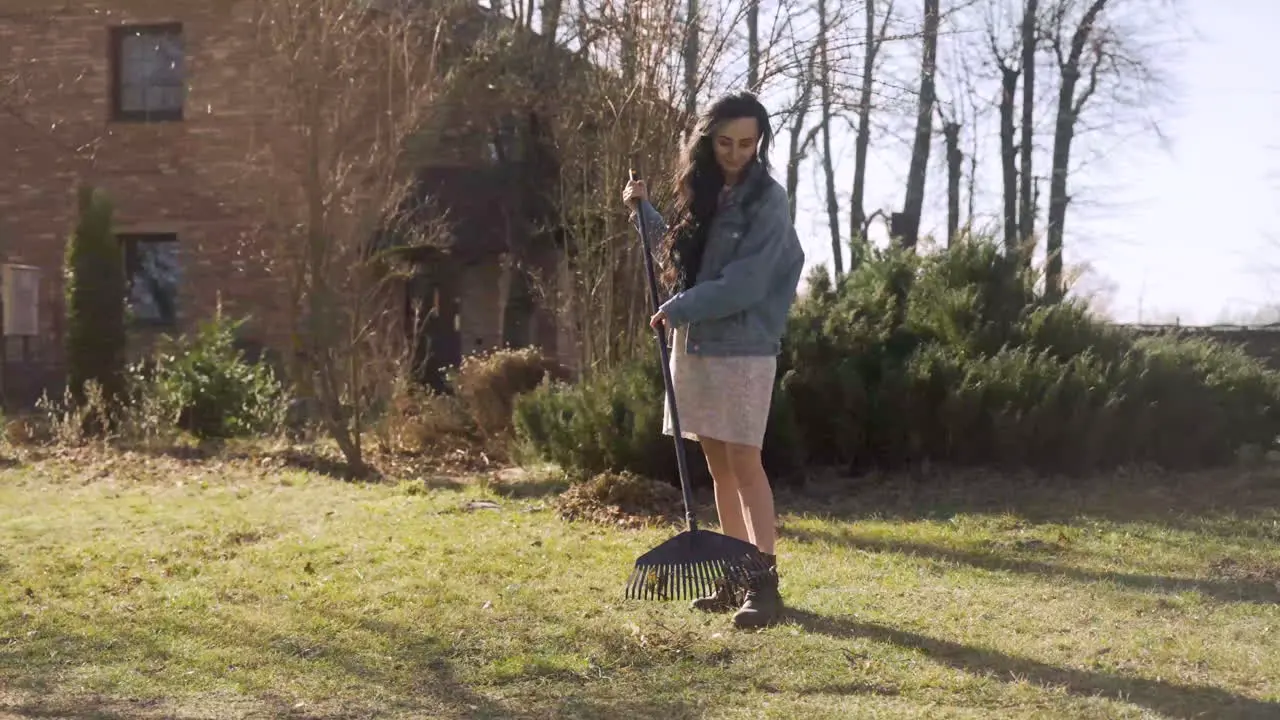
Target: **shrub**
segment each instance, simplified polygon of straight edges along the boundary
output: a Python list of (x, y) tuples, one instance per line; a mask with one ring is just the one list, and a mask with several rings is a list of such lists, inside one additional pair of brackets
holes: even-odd
[[(798, 304), (791, 319), (785, 362), (795, 373), (786, 387), (809, 458), (824, 464), (888, 466), (925, 459), (955, 463), (1028, 467), (1057, 472), (1080, 472), (1129, 462), (1188, 467), (1226, 461), (1240, 444), (1256, 442), (1269, 446), (1280, 433), (1280, 377), (1240, 351), (1205, 340), (1169, 337), (1138, 340), (1128, 332), (1093, 319), (1079, 301), (1048, 304), (1034, 289), (1032, 273), (1005, 259), (992, 243), (976, 241), (912, 263), (891, 252), (878, 254), (836, 286), (821, 283)], [(909, 288), (904, 294), (895, 280), (905, 267), (911, 272)]]
[(273, 432), (281, 426), (286, 405), (282, 386), (268, 364), (247, 362), (236, 344), (236, 332), (243, 322), (228, 320), (220, 314), (201, 324), (194, 335), (163, 339), (152, 357), (133, 366), (130, 373), (134, 383), (134, 410), (152, 419), (144, 421), (156, 430), (173, 425), (200, 438), (223, 438)]
[(569, 379), (569, 371), (559, 363), (545, 356), (535, 348), (503, 350), (466, 356), (450, 379), (450, 383), (477, 429), (483, 437), (491, 440), (505, 438), (511, 430), (513, 411), (516, 397), (533, 390), (549, 378), (555, 381), (563, 381)]
[(394, 386), (388, 405), (380, 415), (373, 428), (382, 449), (388, 452), (418, 455), (423, 454), (436, 454), (473, 445), (476, 438), (474, 424), (459, 398), (416, 385), (403, 379)]
[[(516, 400), (515, 429), (518, 441), (537, 457), (557, 464), (579, 478), (612, 472), (628, 472), (677, 484), (678, 468), (673, 439), (662, 433), (665, 393), (656, 352), (609, 371), (598, 373), (577, 384), (549, 383)], [(768, 472), (775, 477), (788, 480), (804, 463), (791, 401), (777, 386), (762, 455)], [(709, 486), (711, 479), (698, 443), (683, 440), (693, 486)]]
[(120, 245), (113, 232), (113, 206), (104, 193), (85, 185), (78, 192), (78, 220), (67, 245), (65, 259), (66, 330), (65, 334), (68, 388), (76, 405), (85, 401), (84, 389), (86, 382), (93, 381), (98, 385), (108, 406), (113, 405), (123, 391), (126, 349), (124, 264)]
[(517, 440), (541, 458), (557, 464), (573, 474), (587, 476), (627, 470), (652, 478), (670, 479), (676, 477), (676, 462), (671, 438), (662, 434), (663, 396), (660, 368), (651, 358), (641, 358), (609, 372), (600, 372), (576, 384), (546, 383), (516, 399), (513, 421)]
[[(934, 256), (920, 257), (895, 249), (875, 251), (836, 284), (819, 270), (789, 319), (765, 450), (770, 475), (808, 463), (869, 469), (924, 461), (1078, 474), (1126, 464), (1157, 464), (1174, 470), (1231, 461), (1240, 445), (1272, 446), (1280, 435), (1280, 375), (1238, 348), (1176, 335), (1142, 338), (1094, 319), (1077, 300), (1049, 304), (1037, 290), (1033, 272), (1006, 258), (993, 242), (970, 239)], [(654, 477), (675, 478), (670, 440), (661, 435), (661, 382), (656, 363), (651, 359), (575, 386), (546, 386), (516, 404), (518, 433), (546, 458), (589, 475), (610, 470), (628, 470)]]

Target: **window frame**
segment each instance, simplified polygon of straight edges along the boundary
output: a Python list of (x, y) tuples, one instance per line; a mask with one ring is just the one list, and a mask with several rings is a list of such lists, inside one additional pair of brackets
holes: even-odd
[(125, 284), (125, 295), (124, 299), (129, 325), (133, 327), (165, 330), (179, 328), (181, 321), (179, 305), (181, 282), (174, 289), (172, 314), (170, 318), (152, 319), (140, 317), (133, 313), (131, 303), (136, 267), (140, 267), (139, 247), (144, 244), (158, 244), (173, 243), (175, 247), (179, 247), (180, 238), (178, 232), (121, 232), (116, 234), (116, 240), (120, 245)]
[[(155, 23), (136, 23), (110, 26), (109, 31), (108, 53), (109, 79), (109, 102), (112, 121), (119, 122), (139, 122), (143, 123), (178, 122), (185, 120), (186, 93), (188, 88), (187, 50), (184, 24), (180, 21)], [(182, 39), (182, 100), (177, 108), (154, 111), (140, 110), (125, 110), (122, 106), (122, 96), (124, 73), (123, 51), (125, 38), (133, 34), (175, 36)]]

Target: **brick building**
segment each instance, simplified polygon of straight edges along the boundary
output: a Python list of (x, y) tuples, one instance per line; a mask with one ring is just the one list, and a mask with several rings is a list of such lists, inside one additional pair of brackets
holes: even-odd
[[(0, 0), (0, 261), (4, 262), (6, 341), (2, 379), (7, 404), (28, 404), (47, 386), (56, 392), (62, 376), (62, 256), (74, 218), (76, 186), (85, 181), (106, 189), (115, 204), (117, 234), (124, 245), (135, 336), (189, 329), (220, 302), (229, 314), (251, 316), (247, 340), (283, 351), (288, 346), (290, 322), (281, 280), (271, 273), (264, 227), (269, 221), (242, 180), (247, 138), (260, 131), (262, 114), (247, 79), (252, 69), (253, 0)], [(423, 257), (419, 276), (405, 286), (405, 309), (437, 307), (430, 327), (437, 365), (455, 363), (465, 352), (508, 344), (536, 344), (567, 359), (569, 339), (509, 269), (513, 260), (551, 270), (558, 264), (554, 243), (536, 241), (530, 231), (522, 192), (495, 136), (486, 129), (458, 134), (448, 144), (452, 154), (420, 172), (420, 189), (451, 211), (455, 249), (447, 256)]]

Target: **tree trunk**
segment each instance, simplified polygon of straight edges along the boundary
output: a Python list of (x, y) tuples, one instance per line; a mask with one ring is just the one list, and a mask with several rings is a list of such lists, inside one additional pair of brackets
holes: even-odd
[(541, 36), (549, 43), (554, 44), (562, 14), (563, 0), (542, 0), (542, 4), (540, 16), (541, 22)]
[(802, 138), (808, 110), (812, 100), (812, 91), (815, 77), (818, 47), (816, 43), (810, 50), (809, 57), (801, 80), (795, 114), (790, 131), (789, 151), (787, 165), (786, 186), (789, 202), (789, 208), (792, 219), (796, 217), (796, 207), (799, 169), (807, 148), (809, 140)]
[(638, 20), (637, 16), (639, 0), (623, 0), (623, 8), (622, 27), (620, 33), (621, 56), (620, 61), (624, 82), (632, 83), (637, 81), (638, 55)]
[(578, 0), (577, 13), (577, 35), (579, 39), (580, 46), (579, 53), (582, 57), (589, 57), (594, 46), (591, 35), (591, 27), (586, 0)]
[(1023, 92), (1022, 96), (1020, 189), (1019, 228), (1019, 242), (1024, 252), (1024, 261), (1029, 267), (1033, 251), (1032, 247), (1035, 222), (1035, 212), (1033, 204), (1033, 155), (1036, 35), (1037, 25), (1037, 0), (1025, 0), (1022, 27), (1022, 74)]
[(688, 0), (687, 9), (687, 20), (684, 54), (685, 88), (685, 107), (686, 121), (691, 122), (693, 118), (697, 116), (698, 104), (698, 82), (700, 51), (699, 4), (698, 0)]
[(1097, 61), (1091, 66), (1087, 85), (1078, 98), (1075, 91), (1081, 75), (1080, 66), (1085, 46), (1089, 39), (1098, 15), (1105, 7), (1107, 0), (1094, 0), (1085, 12), (1073, 35), (1068, 57), (1060, 69), (1061, 79), (1056, 118), (1051, 171), (1046, 250), (1045, 291), (1049, 301), (1058, 301), (1064, 296), (1063, 277), (1063, 242), (1065, 217), (1069, 199), (1067, 188), (1071, 144), (1080, 112), (1097, 87), (1099, 66)]
[(1008, 254), (1013, 255), (1019, 252), (1017, 202), (1017, 189), (1018, 181), (1016, 161), (1017, 155), (1015, 143), (1014, 102), (1020, 71), (1005, 66), (1001, 66), (1002, 88), (999, 108), (1000, 118), (1000, 136), (1004, 223), (1003, 221), (1005, 248)]
[(818, 0), (820, 69), (821, 111), (821, 121), (823, 149), (823, 165), (826, 187), (826, 203), (832, 247), (834, 275), (837, 280), (844, 275), (843, 260), (843, 251), (840, 234), (839, 207), (835, 187), (835, 176), (831, 145), (832, 101), (832, 84), (829, 47), (830, 31), (830, 18), (828, 10), (827, 0)]
[[(855, 164), (850, 206), (850, 234), (851, 244), (858, 246), (866, 242), (864, 237), (866, 221), (865, 196), (866, 175), (870, 135), (870, 121), (874, 68), (879, 45), (875, 24), (875, 0), (865, 0), (865, 20), (864, 53), (861, 84), (859, 93), (857, 129), (855, 141)], [(854, 270), (859, 260), (858, 256), (852, 256), (850, 269)]]
[(946, 147), (948, 174), (948, 222), (947, 247), (949, 248), (958, 236), (960, 223), (960, 202), (963, 155), (959, 147), (961, 125), (956, 122), (949, 122), (944, 124), (943, 131)]
[(925, 191), (929, 155), (932, 138), (932, 117), (934, 112), (937, 41), (939, 22), (939, 0), (924, 0), (924, 24), (920, 87), (916, 130), (908, 174), (906, 198), (904, 204), (904, 230), (901, 240), (904, 247), (913, 248), (917, 245)]
[(971, 132), (972, 141), (969, 157), (969, 173), (967, 183), (967, 202), (965, 226), (971, 231), (975, 224), (976, 204), (976, 191), (979, 149), (979, 136), (978, 132)]
[(746, 0), (746, 20), (748, 31), (748, 89), (754, 93), (759, 93), (761, 89), (760, 63), (759, 22), (759, 0)]

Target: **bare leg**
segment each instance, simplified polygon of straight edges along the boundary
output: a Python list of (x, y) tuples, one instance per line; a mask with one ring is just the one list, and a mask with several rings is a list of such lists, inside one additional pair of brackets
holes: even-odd
[(762, 553), (770, 555), (775, 554), (776, 526), (774, 499), (768, 478), (763, 467), (760, 448), (742, 445), (729, 444), (725, 446), (729, 465), (736, 481), (741, 504), (741, 510), (750, 539)]
[(743, 512), (739, 486), (724, 442), (704, 437), (700, 443), (713, 479), (715, 500), (721, 530), (725, 535), (746, 541), (751, 542)]
[(745, 520), (753, 542), (765, 557), (766, 569), (749, 574), (744, 602), (733, 618), (733, 624), (740, 628), (758, 628), (774, 623), (782, 616), (783, 604), (780, 593), (775, 554), (776, 524), (773, 493), (763, 467), (760, 448), (740, 445), (728, 445), (726, 451), (737, 482)]

